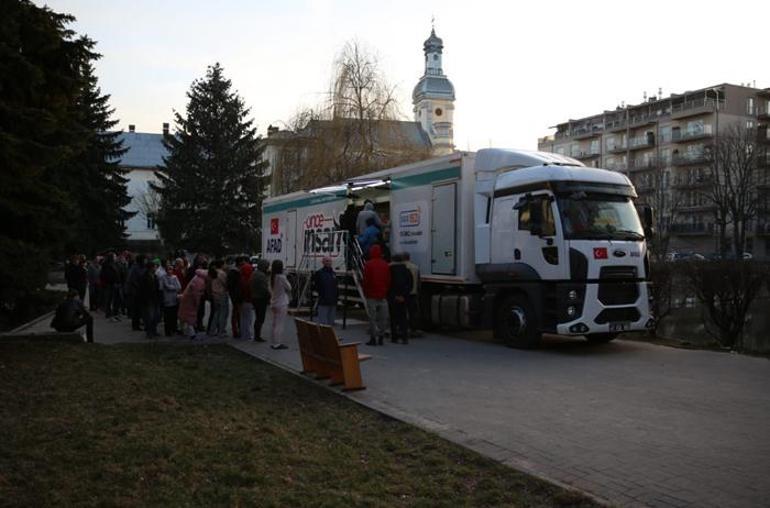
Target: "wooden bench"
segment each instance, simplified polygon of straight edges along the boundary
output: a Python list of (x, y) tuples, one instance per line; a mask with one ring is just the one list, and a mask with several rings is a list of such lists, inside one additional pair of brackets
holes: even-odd
[(364, 389), (360, 369), (360, 362), (370, 359), (372, 355), (359, 354), (357, 350), (359, 343), (340, 343), (334, 328), (327, 325), (320, 325), (316, 323), (295, 319), (296, 323), (304, 373), (313, 373), (319, 379), (329, 378), (332, 384), (342, 384), (345, 391)]

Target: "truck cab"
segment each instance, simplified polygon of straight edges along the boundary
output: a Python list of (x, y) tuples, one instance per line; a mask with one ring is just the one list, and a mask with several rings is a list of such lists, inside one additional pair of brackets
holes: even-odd
[[(488, 250), (482, 247), (475, 268), (485, 288), (485, 303), (497, 336), (513, 347), (534, 347), (543, 332), (567, 335), (584, 335), (592, 342), (610, 341), (620, 332), (644, 330), (653, 325), (649, 310), (648, 263), (644, 228), (634, 204), (636, 193), (628, 177), (616, 172), (586, 167), (572, 159), (542, 160), (534, 166), (496, 169), (485, 173), (481, 151), (476, 161), (481, 163), (477, 185), (477, 197), (486, 202), (483, 215), (476, 217), (477, 237), (488, 240)], [(524, 163), (538, 162), (539, 154), (529, 154), (536, 159)]]

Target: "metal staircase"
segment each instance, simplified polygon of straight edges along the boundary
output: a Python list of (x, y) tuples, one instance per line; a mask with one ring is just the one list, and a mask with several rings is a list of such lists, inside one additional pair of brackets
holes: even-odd
[[(305, 246), (322, 244), (317, 239), (327, 239), (330, 246), (336, 240), (343, 246), (342, 255), (337, 257), (334, 268), (338, 278), (342, 280), (340, 286), (339, 299), (345, 311), (349, 302), (361, 303), (367, 315), (367, 321), (370, 317), (362, 286), (364, 261), (361, 249), (355, 238), (350, 238), (347, 231), (334, 230), (326, 232), (306, 231)], [(297, 266), (294, 270), (295, 282), (295, 289), (294, 300), (296, 313), (306, 308), (313, 316), (315, 305), (315, 295), (312, 289), (313, 274), (322, 267), (322, 253), (305, 250)], [(343, 324), (346, 320), (346, 312), (343, 312)], [(352, 296), (347, 288), (355, 290)], [(352, 280), (352, 288), (348, 282)]]

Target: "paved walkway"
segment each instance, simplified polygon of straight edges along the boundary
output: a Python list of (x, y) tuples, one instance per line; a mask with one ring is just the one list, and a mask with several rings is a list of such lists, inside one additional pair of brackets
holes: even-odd
[[(582, 341), (549, 337), (542, 351), (513, 351), (498, 344), (432, 333), (407, 345), (361, 346), (361, 350), (375, 357), (361, 366), (367, 389), (348, 395), (354, 400), (434, 432), (516, 468), (589, 492), (612, 503), (625, 506), (728, 506), (743, 507), (770, 506), (770, 363), (767, 359), (712, 352), (682, 350), (629, 341), (593, 346)], [(300, 362), (293, 326), (287, 325), (289, 350), (273, 351), (265, 344), (226, 341), (242, 351), (297, 372)], [(95, 326), (97, 343), (144, 342), (143, 333), (129, 331), (129, 323), (110, 323), (97, 317)], [(346, 340), (366, 341), (365, 327), (361, 323), (338, 333)], [(35, 327), (46, 329), (48, 320)]]

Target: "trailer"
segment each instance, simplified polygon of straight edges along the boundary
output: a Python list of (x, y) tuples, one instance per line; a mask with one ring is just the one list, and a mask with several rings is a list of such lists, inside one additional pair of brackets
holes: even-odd
[(648, 298), (649, 265), (642, 218), (651, 223), (651, 210), (645, 209), (641, 219), (633, 203), (637, 195), (629, 179), (621, 173), (583, 166), (579, 161), (556, 154), (518, 150), (486, 149), (475, 152), (462, 152), (363, 175), (335, 185), (266, 199), (263, 205), (263, 258), (282, 260), (289, 273), (302, 274), (316, 269), (322, 256), (330, 256), (340, 276), (358, 270), (351, 264), (349, 247), (356, 244), (341, 224), (348, 207), (361, 208), (365, 200), (371, 200), (386, 224), (384, 232), (392, 253), (408, 252), (421, 273), (421, 312), (425, 325), (493, 329), (497, 337), (514, 347), (535, 347), (543, 332), (586, 336), (590, 341), (607, 342), (621, 332), (649, 329), (653, 324)]

